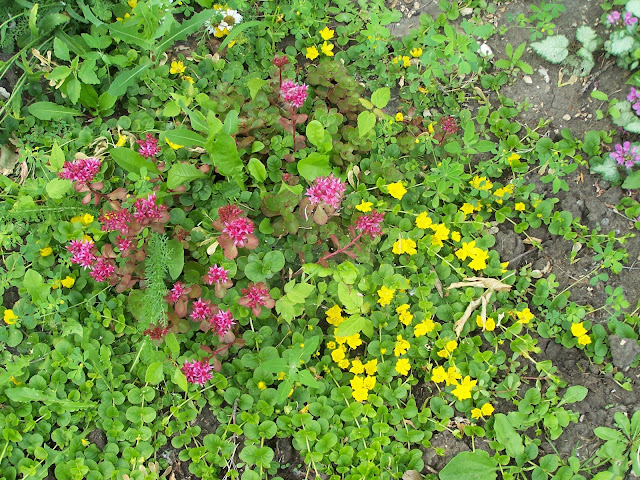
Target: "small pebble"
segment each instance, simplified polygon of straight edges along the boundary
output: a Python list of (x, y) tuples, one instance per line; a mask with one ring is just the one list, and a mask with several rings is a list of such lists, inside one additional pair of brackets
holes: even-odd
[(570, 118), (572, 118), (570, 114), (565, 114), (562, 118), (564, 119), (562, 120), (568, 121), (572, 119)]
[(460, 10), (460, 14), (463, 16), (468, 16), (472, 15), (473, 11), (473, 8), (470, 7), (466, 7)]
[(524, 75), (523, 78), (524, 82), (528, 84), (532, 84), (533, 83), (532, 78), (528, 75)]

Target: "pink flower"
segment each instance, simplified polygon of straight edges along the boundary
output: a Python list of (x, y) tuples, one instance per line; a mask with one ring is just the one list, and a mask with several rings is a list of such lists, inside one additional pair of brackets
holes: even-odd
[(136, 142), (140, 145), (139, 152), (143, 157), (148, 158), (154, 157), (160, 152), (160, 148), (158, 146), (158, 142), (151, 134), (147, 133), (145, 140), (137, 140)]
[(356, 229), (362, 231), (364, 234), (374, 238), (377, 236), (381, 235), (381, 225), (384, 220), (384, 213), (379, 213), (374, 210), (368, 214), (362, 216), (357, 219), (355, 226)]
[(314, 181), (313, 185), (307, 189), (306, 195), (308, 196), (311, 204), (326, 204), (336, 209), (339, 208), (346, 188), (346, 184), (332, 174), (330, 176), (324, 177), (317, 177)]
[(184, 286), (181, 282), (176, 282), (173, 287), (170, 291), (166, 298), (169, 303), (175, 304), (186, 292)]
[(212, 378), (212, 366), (207, 360), (202, 360), (198, 362), (192, 362), (186, 361), (181, 370), (189, 383), (198, 384), (202, 385)]
[(65, 248), (72, 254), (71, 261), (72, 264), (79, 264), (85, 269), (91, 267), (98, 257), (91, 252), (95, 244), (91, 241), (79, 240), (74, 240)]
[(273, 63), (276, 67), (281, 68), (285, 65), (289, 63), (289, 61), (286, 55), (283, 55), (279, 57), (275, 56), (273, 60)]
[(253, 222), (245, 217), (239, 217), (226, 224), (223, 232), (229, 235), (233, 241), (234, 245), (241, 247), (243, 247), (250, 234), (252, 234), (254, 230)]
[(156, 193), (154, 192), (148, 195), (147, 199), (138, 198), (134, 205), (136, 212), (132, 215), (137, 221), (141, 223), (146, 220), (161, 220), (166, 207), (163, 205), (156, 205)]
[(115, 266), (111, 260), (106, 259), (102, 258), (98, 258), (91, 271), (90, 274), (97, 282), (107, 281), (115, 271)]
[(107, 232), (112, 231), (119, 231), (122, 235), (127, 235), (129, 231), (129, 224), (131, 220), (131, 215), (128, 209), (120, 209), (122, 210), (104, 212), (99, 218), (102, 230)]
[(116, 238), (116, 243), (120, 251), (120, 253), (124, 253), (128, 251), (131, 248), (132, 244), (132, 240), (128, 238), (118, 235)]
[(195, 321), (208, 319), (212, 315), (213, 311), (211, 306), (208, 301), (200, 298), (194, 302), (192, 306), (192, 312), (190, 318)]
[(214, 283), (226, 283), (228, 280), (228, 272), (224, 268), (215, 264), (210, 267), (208, 273), (204, 277), (204, 282), (209, 285), (211, 285)]
[(620, 19), (620, 12), (614, 10), (606, 17), (607, 23), (611, 26), (617, 23)]
[(630, 26), (635, 24), (638, 20), (631, 12), (626, 12), (625, 15), (624, 19), (624, 23), (626, 26)]
[(99, 170), (101, 165), (101, 161), (98, 158), (92, 157), (77, 159), (71, 162), (65, 162), (62, 170), (58, 174), (60, 178), (66, 179), (80, 183), (87, 183), (93, 180), (93, 179)]
[(299, 108), (303, 105), (307, 97), (308, 93), (307, 94), (308, 85), (304, 84), (297, 84), (289, 80), (282, 83), (280, 92), (282, 97), (284, 101), (294, 107)]
[(163, 327), (150, 325), (152, 326), (143, 332), (143, 334), (147, 334), (153, 340), (160, 340), (166, 336), (169, 330), (169, 327)]
[(230, 310), (225, 310), (227, 311), (220, 310), (209, 319), (210, 324), (214, 327), (218, 335), (222, 337), (226, 334), (235, 323), (234, 318)]
[(246, 289), (242, 289), (241, 292), (243, 296), (238, 302), (239, 305), (252, 309), (252, 313), (256, 316), (260, 315), (263, 306), (269, 309), (273, 308), (275, 305), (275, 301), (270, 296), (265, 284), (261, 282), (255, 285), (250, 283)]

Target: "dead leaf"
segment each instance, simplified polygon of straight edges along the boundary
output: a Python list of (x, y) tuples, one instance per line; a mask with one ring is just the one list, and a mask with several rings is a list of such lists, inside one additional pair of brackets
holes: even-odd
[(19, 159), (19, 154), (8, 147), (4, 145), (0, 147), (0, 174), (4, 175), (8, 175), (12, 173)]
[(21, 164), (20, 169), (20, 182), (19, 182), (22, 186), (26, 180), (27, 179), (29, 170), (28, 169), (27, 162), (25, 161)]
[(469, 286), (490, 289), (496, 291), (510, 291), (513, 286), (505, 284), (499, 280), (493, 278), (471, 277), (466, 279), (462, 282), (457, 282), (450, 285), (448, 289), (460, 288)]
[(403, 475), (402, 480), (422, 480), (423, 478), (421, 474), (418, 471), (414, 470), (407, 470)]
[[(462, 317), (455, 322), (454, 326), (454, 330), (456, 334), (456, 337), (459, 337), (466, 323), (471, 316), (476, 307), (482, 303), (482, 297), (471, 301), (467, 307)], [(491, 294), (491, 291), (487, 291), (483, 296), (487, 294), (487, 293)]]

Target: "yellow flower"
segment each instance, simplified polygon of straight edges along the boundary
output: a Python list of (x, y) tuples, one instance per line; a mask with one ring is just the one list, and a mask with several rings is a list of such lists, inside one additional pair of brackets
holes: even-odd
[(456, 387), (452, 392), (453, 395), (457, 397), (460, 401), (471, 398), (471, 389), (477, 385), (477, 380), (471, 380), (470, 376), (466, 376)]
[(390, 289), (384, 286), (382, 286), (377, 292), (377, 293), (379, 297), (378, 303), (382, 306), (389, 305), (394, 295), (395, 291), (395, 289)]
[(435, 123), (431, 122), (428, 126), (427, 128), (429, 133), (432, 134), (434, 134), (434, 128), (433, 124)]
[(415, 47), (417, 48), (413, 48), (410, 52), (410, 55), (415, 58), (420, 57), (422, 54), (422, 49), (418, 47)]
[(339, 368), (344, 369), (348, 368), (350, 363), (348, 359), (345, 358), (345, 359), (340, 360), (338, 363)]
[(388, 191), (391, 196), (397, 199), (402, 199), (402, 198), (407, 191), (401, 182), (396, 182), (388, 185)]
[(395, 365), (395, 369), (399, 374), (404, 376), (408, 375), (409, 371), (411, 368), (411, 366), (408, 359), (404, 358), (398, 360)]
[(509, 261), (505, 261), (507, 262), (502, 262), (500, 263), (501, 267), (501, 271), (502, 273), (506, 273), (508, 269), (507, 266), (508, 268)]
[(186, 68), (183, 63), (182, 61), (172, 61), (170, 67), (170, 73), (173, 74), (181, 74), (185, 72)]
[(571, 327), (571, 331), (574, 336), (576, 337), (580, 337), (586, 334), (587, 334), (587, 330), (584, 327), (582, 322), (578, 323), (573, 323)]
[(529, 323), (530, 320), (534, 318), (534, 316), (528, 307), (522, 310), (523, 311), (516, 312), (516, 316), (518, 317), (518, 321), (517, 323), (525, 324)]
[(327, 56), (332, 56), (334, 55), (333, 50), (334, 46), (332, 43), (328, 43), (325, 41), (321, 47), (321, 51)]
[(61, 281), (59, 279), (55, 279), (51, 285), (51, 287), (53, 290), (57, 289), (61, 287)]
[(408, 56), (403, 56), (401, 57), (403, 62), (403, 67), (407, 68), (408, 67), (411, 65), (410, 57)]
[(490, 255), (485, 251), (477, 247), (475, 247), (472, 251), (470, 255), (473, 260), (469, 263), (469, 267), (477, 271), (484, 270), (487, 266), (486, 261)]
[(118, 139), (115, 145), (117, 147), (121, 147), (125, 145), (126, 143), (126, 138), (119, 133), (118, 134)]
[(326, 25), (324, 29), (319, 31), (319, 33), (323, 39), (324, 41), (329, 40), (334, 37), (334, 33), (335, 31), (328, 28)]
[(138, 0), (128, 0), (128, 4), (133, 10), (136, 7)]
[(319, 52), (316, 46), (311, 46), (313, 47), (307, 47), (306, 50), (306, 55), (305, 55), (307, 59), (313, 60), (319, 56)]
[(455, 231), (451, 233), (451, 239), (454, 241), (458, 242), (461, 240), (461, 236), (460, 232)]
[(432, 370), (432, 375), (431, 380), (435, 382), (436, 383), (441, 383), (445, 381), (448, 377), (446, 372), (444, 368), (441, 366), (439, 366)]
[(277, 379), (279, 380), (283, 380), (285, 376), (284, 372), (279, 372)]
[(123, 16), (125, 17), (116, 17), (116, 20), (121, 22), (125, 20), (126, 19), (130, 18), (132, 16), (128, 13), (127, 13)]
[(517, 202), (514, 207), (516, 211), (524, 211), (525, 209), (525, 204), (521, 202)]
[(336, 363), (345, 358), (345, 352), (341, 349), (336, 349), (331, 352), (331, 356), (334, 362), (336, 362)]
[[(187, 81), (191, 84), (194, 84), (194, 80), (193, 77), (185, 75), (181, 76), (181, 79)], [(229, 49), (232, 45), (230, 44), (234, 42), (232, 42), (231, 41), (228, 47)]]
[[(483, 330), (488, 331), (494, 331), (496, 326), (495, 321), (493, 318), (490, 317), (485, 320)], [(483, 327), (483, 322), (482, 318), (479, 314), (476, 318), (476, 323), (478, 327)]]
[(429, 228), (431, 226), (432, 222), (431, 218), (429, 217), (427, 212), (422, 212), (417, 217), (415, 222), (417, 227), (423, 229)]
[(404, 119), (403, 113), (399, 112), (395, 115), (395, 120), (398, 122), (402, 122)]
[(364, 380), (364, 387), (368, 389), (368, 390), (372, 390), (375, 387), (376, 383), (376, 377), (372, 376), (366, 376)]
[(591, 343), (591, 339), (588, 334), (581, 335), (583, 336), (578, 337), (578, 343), (581, 345), (587, 345)]
[(4, 311), (4, 322), (9, 325), (15, 324), (18, 318), (14, 313), (12, 309), (8, 309)]
[(365, 202), (363, 199), (360, 204), (358, 204), (355, 208), (359, 211), (364, 213), (369, 212), (371, 211), (373, 203), (371, 202)]
[(327, 348), (331, 350), (335, 350), (337, 347), (336, 342), (332, 341), (331, 341), (327, 343)]
[(257, 387), (261, 390), (265, 390), (267, 387), (266, 383), (264, 381), (260, 381), (259, 383), (258, 381)]
[(410, 343), (402, 338), (402, 334), (397, 336), (397, 341), (394, 350), (394, 356), (399, 357), (407, 352), (410, 347)]
[(443, 224), (435, 224), (430, 227), (434, 232), (432, 240), (434, 245), (443, 246), (443, 241), (447, 239), (449, 234), (449, 229)]
[(166, 137), (165, 136), (165, 140), (168, 145), (174, 150), (177, 150), (181, 148), (184, 148), (184, 145), (182, 145), (176, 144), (172, 142)]
[(472, 214), (474, 210), (474, 206), (469, 203), (464, 203), (462, 207), (460, 207), (460, 211), (461, 211), (466, 215)]
[(491, 403), (485, 403), (481, 408), (482, 415), (486, 417), (491, 415), (494, 411), (495, 410)]
[(453, 385), (457, 385), (459, 380), (463, 377), (461, 375), (458, 371), (456, 367), (453, 366), (448, 368), (447, 373), (447, 377), (445, 380), (447, 386)]
[(346, 337), (346, 341), (350, 348), (356, 348), (362, 344), (362, 341), (358, 332), (356, 334)]
[(519, 163), (518, 161), (521, 157), (521, 156), (515, 153), (511, 153), (507, 159), (511, 167)]
[(13, 384), (17, 386), (22, 384), (22, 382), (18, 381), (13, 375), (12, 377), (11, 375), (10, 380)]
[(74, 277), (66, 276), (67, 277), (59, 282), (66, 288), (70, 288), (74, 285), (75, 281)]
[(359, 389), (353, 389), (353, 391), (352, 395), (355, 400), (359, 402), (365, 401), (367, 400), (369, 395), (368, 390), (364, 389), (366, 388), (363, 388)]
[(393, 253), (398, 254), (402, 254), (406, 253), (410, 255), (413, 255), (417, 253), (416, 242), (411, 239), (398, 239), (393, 245)]
[(482, 412), (480, 408), (473, 408), (471, 412), (472, 419), (476, 419), (482, 417)]
[(378, 360), (374, 359), (369, 361), (364, 365), (364, 367), (367, 375), (375, 375), (377, 372), (377, 368)]
[(43, 258), (44, 257), (51, 255), (53, 251), (51, 247), (47, 246), (44, 248), (40, 249), (40, 254)]
[(352, 362), (352, 366), (350, 370), (348, 370), (352, 373), (356, 374), (356, 375), (364, 373), (365, 369), (364, 365), (362, 363), (359, 359), (357, 359)]
[(485, 177), (480, 177), (476, 174), (470, 183), (473, 188), (480, 190), (489, 190), (491, 189), (493, 185), (491, 181), (490, 181)]
[(425, 319), (414, 327), (414, 335), (417, 337), (423, 336), (433, 331), (435, 327), (435, 323), (430, 319)]
[(456, 341), (452, 340), (446, 343), (444, 349), (437, 352), (438, 356), (442, 357), (443, 358), (449, 357), (457, 347), (458, 345)]
[(341, 308), (335, 305), (333, 307), (327, 310), (326, 315), (326, 319), (328, 323), (337, 327), (345, 320), (341, 315), (342, 311)]

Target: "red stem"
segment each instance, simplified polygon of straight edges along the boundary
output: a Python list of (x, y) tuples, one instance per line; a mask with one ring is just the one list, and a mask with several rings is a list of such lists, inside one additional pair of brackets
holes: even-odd
[(295, 109), (292, 105), (290, 108), (291, 122), (292, 126), (293, 146), (293, 151), (295, 154), (296, 150), (296, 128), (295, 113)]
[(363, 232), (360, 232), (353, 240), (343, 247), (321, 258), (319, 261), (325, 261), (335, 255), (343, 252), (353, 245), (363, 235)]

